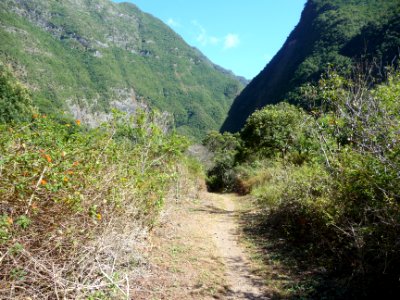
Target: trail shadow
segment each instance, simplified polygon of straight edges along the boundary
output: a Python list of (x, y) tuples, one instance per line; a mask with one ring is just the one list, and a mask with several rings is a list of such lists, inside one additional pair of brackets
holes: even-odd
[[(250, 300), (269, 300), (273, 299), (270, 296), (266, 295), (259, 295), (258, 293), (250, 292), (239, 292), (234, 290), (228, 286), (224, 286), (221, 290), (220, 289), (216, 295), (214, 295), (215, 300), (216, 299), (233, 300), (243, 299)], [(260, 283), (259, 288), (263, 287), (262, 283), (261, 285)], [(255, 283), (255, 286), (257, 286), (257, 283)]]
[(251, 241), (259, 250), (256, 255), (263, 263), (265, 267), (260, 269), (258, 274), (269, 281), (272, 285), (277, 286), (271, 293), (271, 299), (287, 299), (291, 300), (298, 299), (352, 299), (346, 298), (342, 291), (337, 289), (335, 285), (328, 277), (325, 270), (318, 265), (318, 261), (308, 257), (308, 253), (304, 248), (298, 247), (287, 240), (274, 228), (270, 226), (266, 214), (247, 211), (239, 215), (240, 227), (245, 238)]
[[(252, 266), (241, 257), (233, 257), (228, 259), (228, 263), (236, 270), (241, 273), (247, 273), (247, 275), (242, 275), (242, 278), (246, 278), (251, 284), (254, 288), (260, 291), (265, 291), (265, 284), (261, 278), (248, 271), (252, 269)], [(241, 299), (262, 300), (271, 299), (271, 297), (264, 292), (261, 296), (259, 293), (249, 291), (245, 292), (235, 290), (227, 288), (225, 291), (225, 296), (228, 299)]]
[(211, 214), (226, 215), (232, 215), (232, 216), (236, 214), (236, 212), (231, 210), (227, 210), (219, 208), (213, 205), (207, 205), (202, 208), (193, 209), (193, 211), (198, 212), (203, 212)]
[[(310, 299), (339, 300), (374, 299), (399, 299), (399, 294), (395, 295), (392, 291), (387, 291), (377, 282), (373, 283), (368, 286), (360, 281), (356, 278), (347, 277), (340, 273), (330, 273), (323, 267), (324, 263), (324, 259), (323, 253), (315, 256), (316, 250), (311, 251), (306, 246), (286, 240), (281, 230), (273, 227), (265, 212), (251, 212), (247, 211), (239, 215), (240, 225), (242, 231), (245, 238), (250, 240), (260, 250), (257, 254), (262, 261), (264, 266), (259, 275), (280, 286), (281, 291), (275, 291), (272, 295), (270, 299), (305, 300)], [(268, 266), (274, 266), (271, 271)]]

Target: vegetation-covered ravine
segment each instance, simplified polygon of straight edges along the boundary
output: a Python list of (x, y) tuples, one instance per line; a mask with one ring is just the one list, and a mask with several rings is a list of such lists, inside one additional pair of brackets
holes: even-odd
[[(0, 0), (0, 300), (82, 300), (291, 299), (399, 299), (400, 288), (400, 0), (307, 0), (300, 22), (277, 54), (259, 75), (245, 87), (248, 81), (214, 64), (161, 21), (141, 11), (133, 3), (119, 3), (108, 0)], [(199, 41), (205, 39), (206, 30), (193, 21), (201, 32)], [(210, 35), (210, 45), (219, 39)]]

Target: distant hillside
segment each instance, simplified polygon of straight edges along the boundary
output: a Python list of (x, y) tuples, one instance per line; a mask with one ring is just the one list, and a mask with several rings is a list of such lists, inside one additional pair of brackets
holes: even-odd
[(248, 116), (258, 109), (268, 104), (276, 103), (285, 99), (292, 103), (299, 103), (301, 99), (298, 90), (301, 85), (319, 78), (320, 74), (332, 65), (338, 68), (344, 69), (361, 59), (370, 59), (374, 58), (383, 65), (389, 64), (397, 58), (400, 52), (400, 0), (309, 0), (306, 4), (299, 23), (290, 35), (281, 49), (265, 68), (242, 92), (235, 100), (227, 118), (222, 127), (222, 131), (236, 132), (242, 128)]
[(71, 112), (74, 116), (90, 123), (105, 119), (113, 107), (132, 112), (136, 106), (144, 104), (173, 114), (179, 132), (196, 137), (202, 136), (209, 129), (219, 129), (233, 100), (242, 89), (245, 82), (231, 73), (213, 64), (197, 50), (187, 45), (181, 38), (162, 22), (148, 14), (142, 12), (133, 4), (123, 3), (119, 4), (106, 0), (1, 0), (0, 5), (0, 62), (10, 65), (16, 76), (32, 90), (35, 103), (45, 113)]

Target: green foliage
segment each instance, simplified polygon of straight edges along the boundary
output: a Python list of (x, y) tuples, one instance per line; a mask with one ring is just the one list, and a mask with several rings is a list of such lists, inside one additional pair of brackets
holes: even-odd
[(244, 126), (247, 118), (256, 110), (270, 104), (275, 104), (283, 100), (296, 104), (303, 104), (300, 87), (311, 82), (317, 82), (322, 74), (326, 73), (332, 65), (343, 74), (347, 74), (355, 62), (368, 60), (377, 62), (381, 65), (392, 64), (394, 59), (398, 57), (400, 44), (400, 22), (398, 17), (400, 13), (400, 5), (398, 0), (376, 1), (378, 0), (352, 1), (308, 0), (305, 6), (300, 22), (292, 32), (281, 49), (261, 73), (242, 92), (235, 100), (227, 118), (222, 128), (223, 131), (237, 132)]
[(32, 222), (30, 218), (26, 216), (23, 215), (19, 217), (18, 218), (15, 223), (23, 229), (27, 229)]
[[(30, 199), (30, 203), (25, 203), (27, 211), (31, 210), (32, 202), (37, 206), (43, 205), (50, 200), (76, 212), (87, 210), (93, 214), (93, 206), (97, 214), (101, 206), (87, 202), (91, 189), (102, 186), (99, 174), (113, 170), (107, 177), (113, 182), (112, 190), (104, 186), (98, 191), (114, 205), (122, 205), (123, 201), (119, 192), (132, 180), (131, 184), (145, 194), (150, 193), (161, 197), (168, 179), (167, 170), (174, 159), (183, 153), (189, 144), (186, 140), (174, 134), (165, 134), (155, 120), (160, 119), (159, 114), (142, 112), (133, 117), (122, 114), (116, 117), (112, 123), (93, 130), (87, 131), (80, 127), (79, 119), (75, 124), (59, 124), (48, 118), (39, 115), (32, 124), (17, 129), (7, 126), (0, 127), (1, 135), (0, 141), (2, 176), (0, 192), (4, 201), (23, 206), (26, 199)], [(24, 215), (17, 219), (16, 223), (25, 229), (31, 222)], [(146, 212), (151, 213), (155, 204), (146, 198)], [(154, 185), (153, 180), (159, 184)]]
[(207, 184), (210, 191), (228, 191), (233, 189), (236, 183), (235, 176), (233, 169), (236, 163), (236, 156), (240, 147), (240, 143), (237, 135), (235, 135), (228, 133), (221, 134), (212, 130), (203, 141), (203, 145), (210, 151), (213, 153), (213, 164), (207, 173)]
[(11, 236), (11, 233), (10, 233), (12, 222), (13, 224), (12, 218), (5, 214), (1, 215), (0, 216), (0, 244), (8, 241)]
[(244, 142), (244, 146), (249, 153), (256, 153), (264, 157), (272, 157), (277, 154), (284, 156), (289, 152), (297, 150), (301, 152), (302, 142), (305, 138), (305, 126), (308, 125), (307, 116), (299, 109), (286, 103), (282, 103), (274, 106), (267, 106), (263, 109), (256, 112), (250, 116), (240, 134), (241, 138)]
[(112, 108), (121, 106), (115, 102), (122, 101), (122, 107), (134, 106), (136, 102), (144, 102), (152, 108), (168, 112), (174, 116), (177, 131), (196, 138), (203, 137), (207, 131), (219, 129), (234, 98), (244, 86), (235, 76), (217, 68), (198, 51), (187, 44), (161, 21), (140, 11), (136, 6), (130, 3), (115, 3), (111, 1), (64, 1), (25, 0), (21, 1), (1, 1), (0, 6), (0, 17), (1, 21), (0, 34), (0, 61), (12, 64), (19, 78), (33, 87), (32, 96), (35, 105), (45, 114), (56, 114), (78, 108), (93, 114), (100, 112), (109, 113)]
[(207, 135), (203, 140), (203, 145), (210, 151), (216, 153), (223, 152), (223, 151), (227, 152), (237, 150), (237, 149), (240, 145), (237, 135), (228, 133), (224, 133), (222, 134), (216, 131), (212, 131), (207, 134)]
[(14, 281), (20, 281), (24, 280), (27, 274), (28, 273), (24, 270), (19, 268), (15, 268), (11, 270), (10, 274), (10, 278)]
[(29, 120), (34, 112), (33, 107), (32, 101), (28, 92), (26, 88), (16, 81), (16, 80), (6, 66), (2, 65), (0, 61), (0, 123), (7, 123), (25, 121)]
[[(115, 111), (113, 119), (97, 128), (90, 130), (81, 126), (80, 120), (70, 123), (60, 123), (49, 117), (36, 115), (31, 123), (0, 124), (0, 207), (0, 245), (2, 272), (1, 283), (19, 280), (21, 286), (31, 286), (35, 273), (30, 270), (31, 258), (46, 253), (46, 260), (52, 260), (53, 267), (62, 260), (63, 279), (75, 280), (71, 270), (66, 272), (65, 262), (83, 245), (89, 248), (97, 234), (109, 229), (110, 224), (116, 220), (127, 223), (135, 221), (146, 226), (152, 226), (157, 218), (162, 207), (167, 193), (177, 178), (177, 163), (181, 160), (189, 145), (188, 140), (167, 129), (171, 126), (165, 118), (165, 113), (139, 111), (133, 116)], [(42, 275), (39, 279), (41, 288), (45, 289), (53, 285)], [(121, 229), (128, 225), (123, 223)]]
[[(399, 194), (400, 146), (400, 120), (399, 116), (400, 72), (389, 69), (383, 77), (388, 79), (381, 83), (370, 75), (374, 72), (360, 73), (357, 68), (348, 78), (332, 71), (321, 77), (317, 85), (306, 85), (302, 89), (305, 104), (309, 109), (309, 114), (288, 104), (283, 103), (256, 111), (248, 120), (240, 135), (238, 154), (227, 165), (234, 167), (219, 174), (229, 174), (236, 185), (226, 185), (242, 193), (250, 193), (258, 200), (260, 208), (264, 210), (264, 225), (273, 228), (292, 246), (306, 254), (302, 257), (315, 267), (326, 268), (328, 278), (334, 278), (343, 295), (355, 298), (365, 295), (386, 295), (390, 297), (398, 292), (398, 283), (400, 264), (399, 230), (400, 200)], [(342, 282), (348, 282), (345, 287)]]
[(10, 253), (15, 256), (16, 255), (20, 254), (23, 250), (24, 248), (22, 247), (24, 246), (19, 243), (15, 243), (10, 249)]
[[(262, 172), (264, 180), (255, 183), (252, 175), (252, 194), (258, 199), (260, 206), (270, 208), (269, 217), (270, 225), (276, 226), (288, 238), (296, 242), (300, 242), (304, 244), (312, 242), (316, 244), (315, 249), (322, 245), (329, 244), (329, 240), (332, 236), (333, 230), (330, 226), (335, 220), (337, 209), (331, 201), (331, 197), (334, 193), (331, 176), (323, 166), (319, 164), (304, 164), (300, 166), (275, 162), (275, 163), (256, 169), (256, 176)], [(269, 176), (264, 176), (266, 172)], [(327, 251), (330, 249), (323, 249)]]

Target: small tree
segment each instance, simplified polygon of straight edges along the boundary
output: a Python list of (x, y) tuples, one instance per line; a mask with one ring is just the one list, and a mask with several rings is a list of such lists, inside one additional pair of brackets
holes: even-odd
[(307, 119), (306, 114), (294, 106), (286, 103), (281, 103), (277, 105), (268, 105), (263, 109), (255, 112), (249, 117), (241, 133), (241, 137), (248, 152), (252, 153), (256, 153), (266, 157), (271, 157), (281, 153), (283, 156), (293, 149), (301, 151), (301, 141), (304, 134), (304, 125)]
[(234, 170), (234, 167), (236, 163), (236, 156), (240, 147), (240, 142), (237, 136), (233, 134), (225, 132), (226, 133), (221, 134), (215, 131), (211, 131), (202, 142), (204, 146), (213, 153), (213, 166), (207, 171), (207, 182), (208, 188), (212, 191), (232, 191), (236, 182), (236, 178)]

